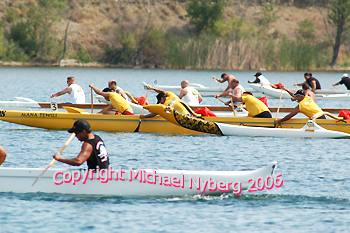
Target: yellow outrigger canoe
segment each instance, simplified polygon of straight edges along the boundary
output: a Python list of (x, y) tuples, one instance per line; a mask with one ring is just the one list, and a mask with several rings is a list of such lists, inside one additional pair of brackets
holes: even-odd
[[(139, 123), (139, 115), (127, 116), (129, 115), (105, 115), (88, 113), (80, 109), (72, 107), (65, 107), (68, 112), (25, 111), (0, 110), (0, 120), (23, 125), (47, 129), (64, 130), (71, 128), (75, 121), (79, 119), (84, 119), (89, 122), (93, 131), (99, 130), (104, 131), (134, 132)], [(156, 116), (155, 118), (143, 119), (138, 132), (153, 133), (184, 134), (202, 134), (202, 133), (187, 129), (169, 122), (160, 116)], [(204, 117), (205, 120), (236, 125), (269, 127), (274, 127), (274, 118), (231, 117)], [(350, 120), (320, 119), (316, 121), (318, 125), (326, 129), (348, 133), (350, 133)], [(308, 119), (306, 118), (295, 118), (282, 123), (280, 127), (285, 128), (293, 128), (300, 129), (307, 123)], [(148, 105), (146, 108), (152, 112), (152, 105)]]

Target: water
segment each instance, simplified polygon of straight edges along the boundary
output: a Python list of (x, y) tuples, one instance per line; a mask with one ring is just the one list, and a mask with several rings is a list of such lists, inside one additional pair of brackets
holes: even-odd
[[(158, 197), (134, 198), (110, 196), (70, 195), (38, 193), (32, 194), (0, 193), (0, 232), (73, 232), (81, 231), (116, 232), (128, 230), (139, 232), (215, 232), (219, 231), (238, 232), (349, 232), (350, 205), (349, 176), (350, 159), (348, 155), (348, 139), (300, 139), (257, 137), (224, 137), (207, 135), (191, 136), (155, 134), (102, 132), (96, 131), (104, 139), (109, 153), (112, 167), (157, 168), (172, 169), (225, 170), (247, 170), (259, 168), (272, 161), (279, 161), (276, 174), (283, 174), (283, 187), (252, 193), (245, 191), (239, 196), (228, 194), (220, 196)], [(50, 101), (49, 95), (66, 87), (66, 76), (74, 75), (89, 97), (88, 84), (92, 83), (99, 88), (105, 88), (109, 79), (115, 79), (121, 87), (136, 96), (146, 95), (141, 82), (153, 83), (156, 79), (160, 85), (178, 85), (183, 79), (209, 86), (216, 85), (211, 76), (220, 76), (221, 71), (133, 70), (125, 69), (55, 68), (0, 68), (0, 100), (10, 100), (17, 96), (27, 97), (39, 101)], [(9, 152), (3, 167), (46, 167), (54, 154), (58, 151), (69, 137), (68, 132), (39, 129), (0, 122), (0, 144)], [(294, 83), (303, 81), (303, 72), (271, 72), (263, 72), (273, 83), (281, 82), (290, 88)], [(314, 73), (324, 88), (331, 88), (331, 84), (339, 81), (342, 73), (328, 72)], [(62, 153), (62, 157), (75, 157), (81, 149), (81, 143), (75, 138)], [(347, 101), (319, 101), (321, 107), (349, 108)], [(253, 71), (231, 72), (245, 85), (248, 79), (253, 80)], [(217, 99), (205, 97), (204, 104), (219, 105)], [(282, 100), (281, 106), (286, 107), (296, 106), (289, 100)], [(68, 165), (57, 162), (52, 166), (56, 168), (68, 168)], [(269, 99), (269, 106), (277, 106), (279, 100)], [(149, 102), (156, 103), (155, 94), (150, 93)], [(62, 96), (65, 101), (69, 98)]]

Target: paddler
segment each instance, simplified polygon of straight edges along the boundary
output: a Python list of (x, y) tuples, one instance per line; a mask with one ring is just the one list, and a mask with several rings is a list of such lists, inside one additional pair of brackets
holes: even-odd
[[(117, 115), (134, 115), (134, 114), (133, 110), (128, 102), (120, 95), (115, 92), (113, 92), (110, 88), (106, 88), (101, 91), (95, 87), (94, 86), (93, 84), (88, 85), (93, 89), (96, 94), (103, 96), (106, 100), (111, 102), (111, 105), (103, 109), (99, 112), (97, 112), (102, 114)], [(113, 109), (115, 109), (118, 111), (113, 111)]]
[(4, 148), (0, 145), (0, 165), (3, 164), (4, 160), (5, 161), (7, 154)]
[[(309, 85), (306, 83), (305, 82), (302, 86), (302, 90), (304, 91), (305, 95), (306, 96), (310, 96), (312, 100), (316, 103), (316, 98), (315, 94), (311, 91)], [(282, 89), (286, 91), (293, 97), (294, 93), (295, 92), (290, 92), (292, 91), (288, 90), (283, 84), (281, 88)]]
[(119, 94), (125, 99), (127, 100), (127, 97), (123, 91), (123, 89), (118, 86), (117, 85), (116, 81), (114, 80), (110, 80), (108, 83), (108, 87), (114, 92), (118, 93)]
[(80, 86), (75, 83), (75, 78), (71, 76), (72, 77), (67, 77), (67, 83), (68, 87), (63, 90), (56, 93), (50, 95), (50, 98), (57, 97), (65, 94), (68, 93), (70, 97), (71, 101), (71, 103), (76, 104), (85, 104), (85, 95), (83, 90)]
[[(157, 100), (157, 104), (163, 104), (163, 105), (172, 107), (180, 112), (181, 112), (186, 115), (191, 115), (181, 102), (181, 101), (177, 95), (172, 92), (166, 92), (160, 89), (154, 88), (150, 86), (147, 86), (148, 91), (149, 90), (153, 90), (159, 94), (156, 96)], [(157, 115), (158, 114), (152, 113), (145, 115), (140, 115), (140, 119), (149, 118), (151, 118)]]
[(104, 143), (102, 139), (97, 135), (92, 134), (90, 124), (86, 120), (80, 119), (75, 122), (72, 128), (67, 131), (70, 133), (75, 133), (79, 141), (83, 142), (83, 144), (80, 152), (76, 158), (66, 159), (60, 158), (59, 154), (54, 154), (53, 158), (60, 162), (68, 164), (74, 166), (80, 166), (86, 161), (89, 169), (108, 169), (109, 163), (109, 156)]
[(214, 79), (219, 82), (222, 83), (226, 82), (226, 81), (228, 82), (228, 86), (227, 87), (224, 91), (224, 92), (229, 90), (231, 88), (230, 86), (230, 82), (231, 84), (232, 80), (236, 79), (233, 75), (229, 75), (225, 73), (224, 73), (221, 75), (221, 79), (219, 79), (214, 76), (213, 75), (213, 79)]
[[(255, 98), (251, 92), (244, 92), (241, 97), (237, 97), (233, 96), (230, 92), (230, 96), (234, 102), (240, 102), (244, 103), (248, 112), (248, 117), (261, 118), (272, 118), (271, 112), (270, 111), (266, 105), (261, 101), (259, 99)], [(225, 105), (229, 105), (231, 101), (229, 101), (225, 103)]]
[(191, 87), (189, 87), (189, 81), (187, 80), (183, 80), (181, 83), (181, 87), (182, 89), (178, 97), (184, 101), (190, 106), (197, 106), (201, 103), (203, 99), (200, 93), (195, 88)]
[[(218, 95), (217, 94), (213, 96), (216, 98), (224, 96), (229, 96), (239, 98), (243, 97), (242, 96), (243, 92), (245, 92), (245, 90), (243, 86), (238, 83), (240, 82), (236, 79), (233, 79), (230, 83), (230, 88), (233, 90), (229, 90), (222, 93)], [(233, 104), (236, 108), (241, 102), (233, 100)]]
[[(292, 112), (284, 117), (284, 118), (277, 120), (274, 121), (274, 124), (277, 125), (284, 121), (289, 120), (300, 112), (307, 116), (307, 117), (311, 118), (317, 114), (318, 115), (319, 113), (323, 113), (322, 109), (314, 102), (310, 96), (306, 96), (304, 91), (303, 90), (299, 90), (295, 93), (294, 93), (292, 98), (290, 99), (293, 101), (298, 101), (299, 103), (292, 111)], [(326, 119), (325, 115), (321, 115), (321, 116), (316, 119)]]
[(321, 85), (319, 81), (316, 78), (312, 77), (312, 73), (306, 73), (305, 72), (304, 77), (306, 81), (302, 83), (296, 84), (293, 85), (297, 86), (301, 86), (305, 83), (307, 83), (311, 88), (312, 92), (315, 92), (315, 90), (320, 89), (321, 89)]

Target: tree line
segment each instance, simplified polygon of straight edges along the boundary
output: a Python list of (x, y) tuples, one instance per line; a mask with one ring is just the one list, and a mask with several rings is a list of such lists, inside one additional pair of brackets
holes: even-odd
[[(69, 39), (71, 23), (78, 20), (77, 12), (85, 6), (90, 4), (99, 6), (103, 4), (103, 0), (35, 0), (4, 9), (4, 16), (0, 23), (0, 61), (36, 62), (43, 63), (57, 63), (64, 59), (76, 59), (82, 63), (96, 62), (123, 66), (162, 67), (180, 69), (184, 68), (201, 69), (257, 69), (261, 68), (283, 70), (311, 69), (332, 67), (336, 66), (341, 48), (349, 37), (350, 11), (350, 0), (242, 0), (238, 1), (230, 0), (118, 0), (119, 5), (138, 4), (141, 14), (145, 16), (142, 25), (131, 28), (120, 23), (114, 29), (115, 43), (102, 45), (102, 52), (97, 53), (86, 48), (83, 43), (71, 45)], [(271, 24), (277, 21), (279, 17), (278, 12), (281, 5), (301, 7), (322, 7), (328, 11), (324, 18), (327, 35), (327, 39), (323, 41), (316, 40), (314, 33), (314, 26), (312, 21), (306, 19), (300, 23), (295, 38), (289, 38), (285, 35), (279, 35), (278, 31), (266, 33)], [(179, 4), (184, 5), (186, 12), (185, 16), (191, 26), (181, 32), (167, 30), (153, 23), (152, 16), (152, 7), (156, 4), (165, 4), (175, 12), (179, 10)], [(246, 7), (254, 5), (261, 9), (262, 16), (259, 23), (247, 21), (244, 17), (237, 16), (227, 17), (226, 13), (227, 7), (234, 7), (238, 4), (242, 4)], [(54, 29), (55, 25), (64, 23), (65, 27), (63, 35), (59, 35)], [(343, 62), (342, 66), (350, 66), (350, 63)], [(350, 53), (344, 55), (350, 57)]]

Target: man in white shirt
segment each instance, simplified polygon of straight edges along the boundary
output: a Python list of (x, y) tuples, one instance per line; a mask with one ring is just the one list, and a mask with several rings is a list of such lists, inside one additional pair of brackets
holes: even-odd
[[(240, 85), (238, 80), (237, 79), (233, 79), (230, 83), (230, 88), (233, 90), (226, 91), (219, 95), (214, 95), (215, 98), (225, 96), (231, 96), (232, 93), (232, 95), (233, 97), (238, 98), (242, 97), (243, 92), (245, 92), (245, 91), (244, 87)], [(241, 102), (233, 102), (233, 104), (236, 108)], [(230, 92), (231, 94), (229, 94)]]
[(189, 87), (189, 83), (188, 80), (184, 80), (181, 82), (181, 86), (182, 90), (180, 91), (179, 98), (186, 102), (189, 106), (198, 106), (200, 102), (201, 103), (203, 99), (199, 92), (194, 88), (193, 87)]
[(75, 78), (71, 76), (72, 77), (67, 77), (67, 83), (68, 87), (63, 90), (56, 93), (50, 95), (50, 98), (57, 97), (65, 94), (68, 93), (70, 97), (71, 103), (76, 104), (85, 104), (85, 95), (83, 90), (79, 85), (75, 84)]

